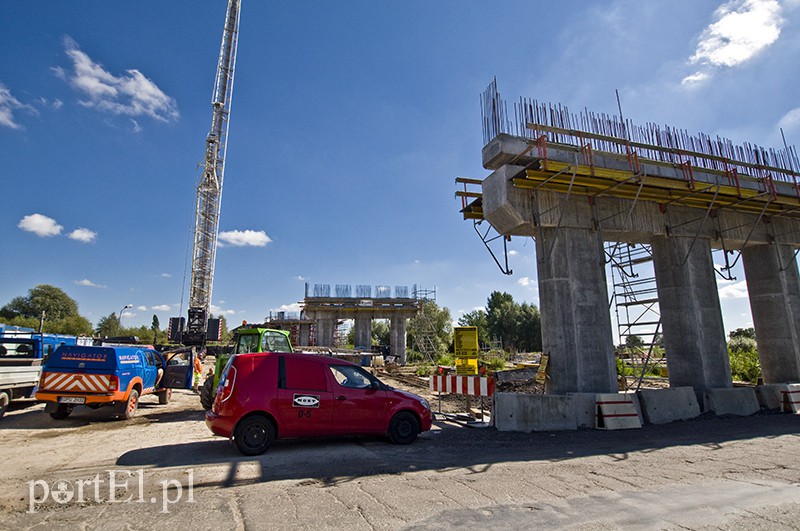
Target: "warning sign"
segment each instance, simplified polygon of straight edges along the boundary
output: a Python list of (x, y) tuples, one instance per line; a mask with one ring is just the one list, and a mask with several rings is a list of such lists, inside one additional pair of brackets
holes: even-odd
[(478, 342), (477, 327), (471, 326), (469, 327), (454, 327), (454, 344), (456, 372), (457, 375), (478, 375), (478, 355), (479, 349)]
[(549, 360), (549, 354), (542, 354), (540, 359), (540, 363), (535, 380), (538, 384), (545, 384), (547, 376), (547, 368)]

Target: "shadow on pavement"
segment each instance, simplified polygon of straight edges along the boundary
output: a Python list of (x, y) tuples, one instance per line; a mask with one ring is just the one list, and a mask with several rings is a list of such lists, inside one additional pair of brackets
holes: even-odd
[[(262, 456), (242, 457), (226, 439), (218, 438), (198, 442), (156, 446), (129, 451), (118, 458), (116, 464), (122, 466), (180, 467), (225, 465), (229, 467), (226, 477), (220, 481), (198, 482), (195, 486), (235, 486), (277, 480), (304, 480), (323, 485), (333, 485), (350, 481), (361, 477), (427, 470), (467, 469), (479, 474), (503, 462), (538, 461), (558, 462), (587, 456), (607, 455), (616, 460), (624, 460), (633, 452), (650, 452), (674, 446), (703, 445), (713, 450), (733, 441), (761, 437), (800, 436), (800, 416), (775, 414), (747, 417), (703, 419), (656, 426), (648, 425), (641, 429), (612, 431), (590, 430), (526, 433), (499, 432), (492, 428), (480, 429), (465, 428), (446, 423), (437, 423), (441, 429), (423, 433), (415, 443), (407, 446), (397, 446), (376, 438), (316, 439), (278, 441)], [(238, 477), (243, 465), (248, 465), (247, 477)], [(260, 472), (253, 478), (252, 463), (258, 464)]]

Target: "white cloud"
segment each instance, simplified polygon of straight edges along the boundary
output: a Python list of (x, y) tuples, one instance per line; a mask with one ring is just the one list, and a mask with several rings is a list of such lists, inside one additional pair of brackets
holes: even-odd
[(718, 289), (720, 299), (731, 299), (744, 298), (748, 297), (748, 294), (746, 281), (739, 281), (730, 283), (723, 286)]
[(19, 223), (18, 228), (35, 234), (41, 237), (51, 237), (60, 234), (63, 228), (62, 226), (57, 224), (55, 220), (46, 216), (37, 213), (23, 217)]
[(259, 231), (247, 230), (241, 231), (235, 230), (233, 231), (225, 231), (219, 233), (219, 240), (225, 244), (238, 247), (247, 246), (263, 247), (272, 241), (263, 230)]
[(82, 279), (84, 280), (79, 280), (73, 281), (74, 284), (87, 287), (100, 288), (104, 289), (108, 286), (97, 284), (88, 279)]
[(715, 21), (704, 30), (701, 36), (695, 53), (690, 59), (691, 64), (704, 64), (719, 67), (732, 67), (746, 62), (771, 45), (778, 39), (783, 21), (781, 14), (781, 4), (776, 0), (732, 0), (721, 5), (714, 13)]
[(303, 275), (298, 275), (294, 277), (293, 278), (293, 279), (299, 281), (304, 282), (308, 280), (307, 278), (302, 276)]
[[(133, 116), (148, 116), (156, 120), (164, 122), (174, 121), (179, 118), (176, 101), (164, 93), (158, 86), (136, 69), (128, 69), (123, 76), (116, 76), (105, 70), (103, 66), (93, 61), (86, 53), (81, 50), (73, 39), (66, 37), (64, 41), (67, 56), (72, 60), (73, 72), (68, 72), (60, 67), (52, 68), (56, 76), (66, 81), (87, 98), (78, 102), (83, 106), (118, 115)], [(134, 132), (139, 125), (134, 121)]]
[(68, 234), (68, 238), (85, 243), (91, 243), (96, 239), (97, 233), (91, 230), (84, 228), (79, 228)]
[(537, 281), (536, 280), (526, 276), (521, 278), (517, 281), (518, 285), (522, 286), (523, 287), (536, 287), (537, 283)]
[(285, 304), (277, 308), (270, 309), (271, 313), (281, 312), (294, 313), (300, 313), (301, 309), (301, 304), (298, 302), (290, 304)]
[(216, 316), (221, 315), (234, 315), (237, 313), (236, 311), (231, 309), (225, 310), (218, 306), (212, 305), (210, 305), (210, 313), (211, 313)]
[(779, 121), (778, 126), (786, 130), (792, 130), (800, 127), (800, 107), (796, 107), (785, 114)]
[(137, 306), (136, 309), (140, 311), (147, 311), (147, 306), (143, 305), (139, 306)]
[(680, 84), (687, 86), (698, 85), (710, 79), (710, 74), (706, 72), (701, 72), (699, 71), (694, 73), (683, 78)]
[(163, 278), (172, 278), (172, 275), (169, 273), (161, 273), (160, 277), (161, 276)]
[(12, 95), (10, 90), (0, 81), (0, 126), (7, 127), (13, 129), (21, 129), (22, 127), (15, 119), (14, 112), (20, 110), (25, 111), (31, 114), (38, 114), (35, 108), (30, 105), (23, 104)]
[(152, 306), (150, 309), (154, 311), (163, 311), (165, 312), (170, 310), (171, 306), (167, 304), (164, 304), (160, 305)]

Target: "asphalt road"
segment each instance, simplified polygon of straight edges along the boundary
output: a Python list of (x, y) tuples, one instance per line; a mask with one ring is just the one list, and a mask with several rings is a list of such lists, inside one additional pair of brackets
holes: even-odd
[(409, 446), (394, 446), (380, 439), (328, 439), (279, 442), (263, 456), (245, 459), (225, 440), (212, 437), (202, 422), (202, 412), (195, 408), (195, 395), (185, 394), (166, 407), (146, 403), (133, 422), (108, 421), (88, 410), (58, 424), (35, 406), (19, 407), (0, 422), (0, 460), (3, 464), (4, 487), (0, 495), (0, 529), (149, 529), (167, 526), (185, 529), (448, 529), (456, 527), (514, 529), (799, 529), (800, 519), (800, 416), (783, 414), (760, 415), (744, 418), (710, 418), (623, 431), (584, 430), (564, 432), (508, 433), (441, 422)]

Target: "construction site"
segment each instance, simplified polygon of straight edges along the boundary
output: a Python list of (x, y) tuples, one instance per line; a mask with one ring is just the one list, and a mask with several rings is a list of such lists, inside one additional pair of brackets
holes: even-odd
[[(494, 81), (482, 96), (484, 136), (483, 165), (493, 173), (483, 180), (457, 178), (462, 216), (477, 225), (487, 221), (503, 242), (515, 236), (535, 239), (542, 319), (543, 351), (550, 355), (546, 393), (566, 398), (541, 405), (559, 421), (584, 395), (617, 393), (617, 384), (606, 264), (611, 264), (613, 292), (620, 337), (649, 337), (648, 346), (663, 337), (670, 389), (644, 394), (642, 406), (647, 418), (648, 402), (667, 420), (690, 418), (704, 412), (752, 414), (764, 403), (777, 408), (795, 392), (792, 383), (800, 380), (797, 307), (800, 302), (800, 280), (795, 259), (800, 242), (800, 197), (798, 163), (795, 148), (769, 149), (652, 125), (637, 126), (617, 116), (596, 115), (587, 111), (576, 115), (563, 106), (522, 99), (509, 111)], [(740, 257), (745, 269), (764, 384), (755, 389), (733, 387), (715, 276), (725, 275)], [(712, 250), (725, 250), (725, 267), (715, 271)], [(579, 426), (584, 412), (595, 408), (578, 406)], [(649, 263), (651, 274), (638, 275)]]

